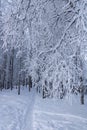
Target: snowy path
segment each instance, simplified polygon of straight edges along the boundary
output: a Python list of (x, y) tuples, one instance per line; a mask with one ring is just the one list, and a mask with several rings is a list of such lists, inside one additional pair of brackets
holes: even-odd
[(76, 116), (69, 114), (71, 115), (67, 114), (59, 114), (47, 112), (40, 111), (36, 111), (35, 114), (35, 115), (37, 118), (37, 119), (34, 124), (34, 126), (35, 130), (49, 130), (47, 129), (52, 130), (87, 130), (87, 119), (79, 117), (80, 116)]
[(33, 130), (33, 110), (35, 99), (35, 94), (33, 90), (31, 100), (29, 100), (28, 105), (28, 107), (26, 113), (25, 120), (25, 124), (23, 130)]
[(35, 98), (35, 94), (34, 91), (30, 92), (30, 93), (25, 90), (22, 91), (20, 96), (18, 96), (16, 91), (14, 92), (15, 91), (11, 92), (11, 91), (0, 92), (0, 130), (33, 130), (32, 124), (33, 120), (32, 122), (33, 118), (32, 120), (33, 107)]
[[(33, 90), (29, 93), (26, 89), (22, 91), (20, 96), (18, 96), (16, 91), (6, 91), (0, 92), (0, 130), (87, 130), (87, 102), (86, 103), (85, 105), (81, 106), (77, 99), (77, 102), (75, 97), (75, 99), (76, 103), (72, 104), (72, 106), (65, 101), (63, 100), (59, 100), (45, 99), (43, 100), (40, 96), (35, 94), (34, 90)], [(87, 97), (86, 96), (86, 101), (87, 101)]]
[(78, 101), (76, 101), (76, 104), (72, 104), (72, 106), (65, 101), (61, 100), (57, 100), (47, 99), (42, 100), (39, 96), (37, 96), (35, 104), (34, 113), (34, 125), (33, 123), (34, 130), (87, 130), (87, 104), (83, 106), (80, 105)]

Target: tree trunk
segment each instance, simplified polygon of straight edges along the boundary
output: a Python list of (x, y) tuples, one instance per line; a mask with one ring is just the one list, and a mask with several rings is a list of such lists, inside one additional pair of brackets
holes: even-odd
[(14, 61), (14, 48), (12, 49), (11, 60), (10, 58), (11, 62), (10, 61), (11, 65), (11, 91), (13, 88), (13, 71), (14, 67), (13, 69)]
[(81, 84), (80, 88), (81, 92), (80, 90), (81, 96), (81, 100), (80, 98), (81, 102), (82, 106), (84, 103), (84, 89), (83, 82), (83, 78), (81, 76), (80, 79)]
[(45, 93), (45, 86), (43, 86), (43, 92), (42, 93), (43, 99), (46, 98)]
[(20, 77), (19, 75), (19, 79), (18, 88), (18, 95), (20, 95)]
[(81, 91), (81, 103), (83, 106), (84, 102), (84, 88), (82, 86)]
[(32, 79), (30, 75), (29, 78), (29, 93), (32, 87)]

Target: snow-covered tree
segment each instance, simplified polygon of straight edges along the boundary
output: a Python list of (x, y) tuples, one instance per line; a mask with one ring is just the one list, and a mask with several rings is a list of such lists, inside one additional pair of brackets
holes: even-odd
[[(3, 46), (4, 53), (3, 55), (5, 60), (6, 76), (6, 84), (10, 84), (11, 89), (15, 85), (19, 85), (19, 89), (18, 93), (20, 94), (20, 86), (29, 84), (29, 91), (32, 86), (36, 87), (38, 91), (42, 93), (43, 97), (56, 97), (63, 98), (66, 94), (77, 93), (75, 94), (81, 93), (85, 93), (80, 90), (83, 90), (83, 79), (84, 81), (83, 72), (83, 61), (84, 57), (83, 48), (87, 41), (87, 28), (86, 24), (87, 6), (87, 1), (85, 0), (28, 0), (16, 0), (18, 1), (12, 0), (14, 1), (7, 1), (5, 6), (8, 5), (4, 11), (2, 8), (3, 14), (2, 20), (3, 22), (3, 36), (2, 38), (4, 42), (2, 48)], [(6, 13), (8, 9), (8, 14)]]

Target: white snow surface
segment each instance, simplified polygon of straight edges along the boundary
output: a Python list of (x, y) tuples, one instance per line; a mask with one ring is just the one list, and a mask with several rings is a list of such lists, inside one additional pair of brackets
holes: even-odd
[(33, 106), (35, 98), (34, 95), (35, 95), (33, 90), (32, 92), (31, 90), (31, 93), (27, 92), (27, 90), (23, 90), (21, 91), (21, 95), (18, 96), (17, 94), (17, 90), (13, 91), (5, 90), (7, 91), (3, 90), (5, 91), (0, 92), (0, 130), (30, 130), (34, 129), (32, 127), (32, 121), (33, 123), (32, 118)]
[(87, 130), (87, 97), (85, 97), (85, 105), (80, 105), (80, 102), (78, 97), (77, 96), (73, 98), (72, 99), (72, 104), (65, 99), (64, 100), (54, 99), (42, 99), (40, 95), (35, 94), (35, 90), (33, 90), (29, 93), (26, 89), (22, 90), (21, 89), (21, 94), (19, 97), (17, 94), (17, 90), (12, 91), (8, 90), (9, 91), (2, 90), (4, 91), (0, 92), (0, 130)]

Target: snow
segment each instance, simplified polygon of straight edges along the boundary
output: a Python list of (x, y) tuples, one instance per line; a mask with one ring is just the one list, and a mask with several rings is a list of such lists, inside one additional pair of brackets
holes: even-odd
[(87, 130), (87, 101), (84, 106), (80, 105), (79, 98), (75, 97), (74, 98), (72, 97), (73, 102), (71, 106), (67, 99), (63, 100), (53, 99), (44, 99), (44, 100), (42, 99), (38, 96), (37, 96), (34, 108), (34, 130)]
[(32, 130), (31, 123), (32, 125), (32, 120), (31, 116), (32, 112), (31, 113), (34, 101), (33, 99), (35, 99), (33, 95), (34, 95), (34, 91), (30, 93), (25, 90), (23, 90), (22, 89), (21, 94), (19, 97), (17, 94), (17, 90), (13, 91), (8, 91), (8, 92), (4, 90), (5, 91), (0, 92), (0, 130)]
[(21, 95), (18, 96), (17, 94), (17, 90), (9, 91), (11, 90), (4, 90), (1, 92), (0, 93), (0, 130), (87, 130), (87, 96), (85, 96), (85, 105), (81, 105), (79, 99), (79, 97), (75, 96), (76, 97), (72, 97), (72, 104), (71, 106), (67, 99), (65, 98), (64, 100), (54, 99), (42, 99), (41, 96), (36, 94), (35, 91), (36, 90), (33, 90), (30, 92), (27, 91), (27, 89), (23, 89), (22, 91), (21, 89)]

